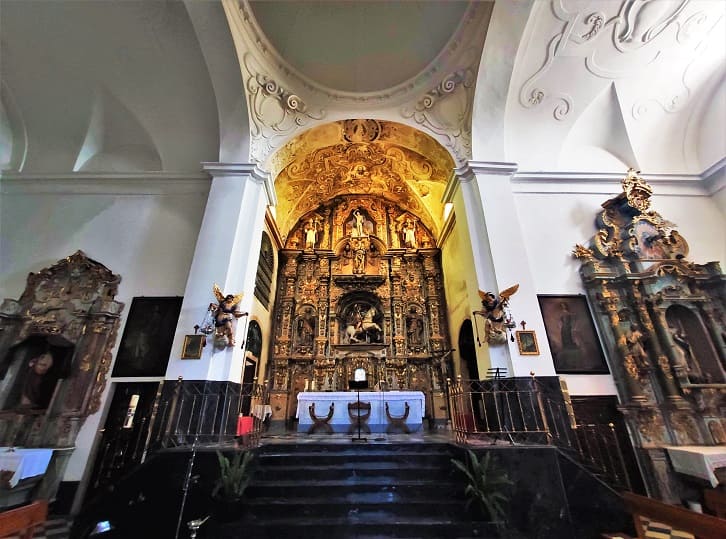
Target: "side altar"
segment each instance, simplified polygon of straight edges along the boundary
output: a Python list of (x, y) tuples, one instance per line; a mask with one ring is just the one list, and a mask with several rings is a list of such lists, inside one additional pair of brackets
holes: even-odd
[(297, 395), (298, 403), (296, 416), (298, 420), (298, 432), (315, 433), (352, 433), (357, 432), (359, 420), (362, 431), (368, 433), (373, 432), (404, 433), (420, 431), (422, 427), (422, 420), (425, 414), (425, 394), (420, 391), (361, 391), (359, 402), (357, 390), (343, 392), (302, 392)]

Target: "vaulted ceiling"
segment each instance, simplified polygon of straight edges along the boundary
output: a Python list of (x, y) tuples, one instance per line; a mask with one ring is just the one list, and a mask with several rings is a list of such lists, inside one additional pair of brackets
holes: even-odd
[[(650, 173), (700, 173), (726, 156), (724, 61), (726, 54), (726, 2), (703, 0), (558, 0), (410, 2), (261, 1), (185, 2), (132, 1), (95, 3), (79, 0), (18, 2), (1, 0), (0, 32), (2, 89), (0, 113), (0, 158), (3, 170), (27, 173), (150, 171), (197, 172), (201, 161), (253, 161), (277, 176), (292, 162), (311, 160), (320, 147), (310, 143), (326, 129), (348, 119), (373, 119), (389, 126), (409, 126), (392, 130), (405, 138), (415, 131), (437, 143), (431, 147), (449, 154), (452, 168), (472, 159), (517, 162), (521, 170), (622, 172), (630, 164)], [(288, 192), (285, 173), (278, 178), (280, 195)], [(388, 140), (386, 144), (406, 148), (405, 140)], [(444, 163), (434, 154), (422, 158)], [(290, 148), (309, 153), (292, 156)]]

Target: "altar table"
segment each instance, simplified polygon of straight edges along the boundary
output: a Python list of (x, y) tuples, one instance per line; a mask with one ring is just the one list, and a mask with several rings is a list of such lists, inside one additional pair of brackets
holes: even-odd
[[(370, 415), (367, 421), (362, 422), (364, 433), (366, 425), (373, 432), (385, 432), (391, 425), (386, 413), (386, 404), (388, 404), (389, 414), (394, 419), (403, 417), (405, 413), (405, 405), (409, 405), (409, 414), (404, 424), (411, 433), (422, 429), (422, 422), (425, 412), (425, 397), (423, 392), (417, 391), (360, 391), (360, 403), (371, 403)], [(319, 418), (324, 418), (328, 415), (331, 403), (334, 403), (334, 413), (332, 417), (327, 423), (334, 432), (348, 433), (352, 427), (356, 431), (357, 421), (349, 416), (348, 404), (357, 403), (358, 399), (358, 392), (354, 391), (344, 392), (302, 392), (298, 394), (298, 403), (296, 416), (299, 420), (298, 427), (298, 432), (308, 432), (314, 424), (309, 412), (310, 405), (315, 403), (315, 415)], [(367, 415), (367, 411), (360, 415)], [(354, 417), (357, 412), (353, 411)]]
[(699, 478), (708, 481), (714, 489), (719, 483), (714, 471), (718, 468), (726, 467), (726, 446), (667, 446), (666, 448), (675, 471), (681, 473)]
[(45, 474), (47, 468), (53, 454), (53, 449), (39, 448), (18, 448), (2, 447), (0, 450), (0, 471), (7, 472), (12, 472), (8, 481), (10, 486), (14, 487), (18, 484), (20, 480)]

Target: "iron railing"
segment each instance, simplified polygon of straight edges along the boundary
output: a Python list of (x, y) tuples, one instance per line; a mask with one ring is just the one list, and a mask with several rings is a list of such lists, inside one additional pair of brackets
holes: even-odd
[(266, 415), (265, 409), (269, 402), (269, 396), (266, 383), (260, 384), (256, 382), (241, 384), (239, 391), (235, 391), (227, 384), (185, 384), (179, 379), (170, 397), (160, 403), (156, 417), (157, 425), (153, 428), (154, 436), (151, 443), (152, 447), (170, 447), (189, 446), (193, 444), (222, 444), (234, 441), (243, 447), (256, 447), (259, 443), (260, 437), (265, 425)]
[(467, 444), (474, 442), (496, 443), (501, 440), (514, 444), (539, 444), (554, 445), (574, 453), (597, 475), (614, 487), (630, 489), (630, 480), (627, 473), (619, 441), (613, 424), (603, 425), (577, 424), (574, 417), (568, 414), (564, 400), (553, 399), (535, 377), (528, 378), (498, 378), (487, 380), (464, 380), (459, 378), (454, 382), (448, 380), (452, 426), (457, 442)]

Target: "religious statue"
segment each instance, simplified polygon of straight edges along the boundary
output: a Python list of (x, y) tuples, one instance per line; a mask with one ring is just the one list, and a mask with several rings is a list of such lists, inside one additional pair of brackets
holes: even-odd
[(354, 216), (354, 227), (351, 236), (356, 237), (365, 237), (364, 226), (364, 217), (361, 212), (360, 209), (356, 209), (353, 214)]
[(378, 313), (376, 308), (372, 305), (366, 308), (359, 304), (355, 304), (348, 317), (344, 334), (346, 344), (352, 344), (364, 342), (381, 342), (381, 337), (384, 330), (373, 320)]
[(362, 247), (355, 250), (354, 259), (354, 263), (353, 274), (365, 274), (365, 267), (366, 263), (365, 256), (365, 251)]
[(50, 401), (55, 385), (56, 381), (47, 375), (54, 363), (53, 356), (48, 352), (44, 352), (30, 360), (20, 399), (20, 407), (27, 408), (42, 409), (47, 407)]
[(633, 358), (638, 367), (643, 368), (647, 366), (647, 353), (643, 344), (645, 338), (643, 334), (640, 330), (637, 324), (632, 324), (630, 330), (625, 335), (625, 342), (629, 353)]
[(407, 343), (409, 347), (419, 347), (423, 345), (424, 335), (424, 330), (422, 318), (414, 308), (411, 308), (409, 314), (406, 318), (406, 325)]
[(416, 221), (407, 217), (402, 228), (402, 233), (403, 243), (404, 247), (412, 249), (417, 248), (416, 231)]
[(246, 314), (239, 311), (238, 305), (244, 294), (242, 293), (236, 295), (230, 294), (224, 295), (218, 285), (214, 284), (213, 291), (219, 303), (217, 306), (214, 306), (214, 312), (216, 335), (221, 340), (226, 339), (226, 346), (231, 347), (235, 345), (233, 322), (237, 319)]
[(686, 335), (680, 327), (672, 333), (673, 340), (677, 346), (676, 350), (679, 354), (679, 358), (678, 362), (681, 366), (685, 366), (688, 378), (691, 383), (702, 383), (707, 381), (700, 367), (693, 356), (691, 347)]
[(317, 228), (316, 224), (312, 218), (310, 218), (304, 229), (305, 243), (305, 249), (314, 249), (317, 242)]
[(298, 340), (298, 351), (311, 350), (314, 340), (316, 321), (315, 315), (312, 309), (308, 307), (298, 320), (297, 334)]
[(474, 313), (485, 316), (485, 342), (491, 345), (506, 344), (506, 331), (508, 327), (514, 327), (514, 323), (506, 318), (506, 313), (505, 311), (508, 306), (509, 298), (517, 292), (520, 284), (515, 284), (499, 293), (499, 297), (492, 293), (479, 290), (479, 295), (482, 300), (482, 310)]

